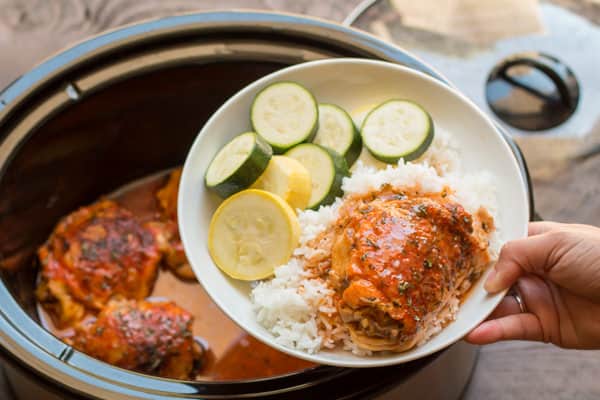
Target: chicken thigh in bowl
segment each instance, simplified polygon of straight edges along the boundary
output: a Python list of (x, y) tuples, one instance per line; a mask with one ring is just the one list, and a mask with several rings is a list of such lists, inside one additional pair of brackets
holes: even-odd
[(442, 314), (452, 307), (452, 299), (460, 297), (465, 279), (475, 280), (489, 263), (487, 245), (480, 222), (474, 225), (472, 216), (460, 205), (447, 199), (447, 191), (437, 194), (420, 195), (418, 190), (396, 190), (386, 187), (379, 191), (349, 199), (343, 208), (332, 232), (334, 236), (329, 279), (338, 296), (337, 308), (341, 318), (348, 327), (354, 342), (364, 349), (375, 350), (405, 351), (429, 336), (433, 320), (446, 320)]

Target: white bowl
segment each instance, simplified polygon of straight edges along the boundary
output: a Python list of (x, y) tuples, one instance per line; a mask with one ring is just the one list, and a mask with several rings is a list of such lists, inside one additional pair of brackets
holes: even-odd
[(214, 301), (229, 317), (254, 337), (283, 352), (316, 363), (352, 367), (376, 367), (406, 362), (429, 355), (446, 347), (459, 340), (488, 316), (501, 300), (504, 294), (488, 295), (483, 288), (484, 277), (480, 279), (460, 308), (456, 320), (425, 344), (406, 352), (361, 357), (342, 350), (325, 350), (312, 354), (284, 347), (276, 343), (273, 336), (256, 321), (249, 295), (251, 290), (250, 283), (232, 279), (222, 273), (212, 261), (207, 248), (207, 235), (210, 219), (221, 200), (204, 186), (204, 175), (210, 161), (220, 148), (238, 134), (250, 130), (249, 111), (254, 96), (260, 89), (273, 82), (284, 80), (297, 81), (310, 89), (319, 102), (336, 104), (355, 114), (364, 113), (365, 106), (376, 104), (391, 98), (406, 98), (416, 101), (429, 111), (436, 125), (451, 133), (460, 149), (464, 171), (487, 170), (495, 174), (498, 199), (499, 220), (495, 222), (501, 230), (503, 241), (526, 236), (529, 210), (524, 180), (511, 150), (490, 119), (465, 97), (450, 87), (414, 70), (391, 63), (359, 59), (332, 59), (305, 63), (283, 69), (260, 79), (246, 87), (231, 98), (209, 119), (196, 139), (185, 162), (180, 187), (178, 202), (179, 226), (185, 250), (197, 278)]

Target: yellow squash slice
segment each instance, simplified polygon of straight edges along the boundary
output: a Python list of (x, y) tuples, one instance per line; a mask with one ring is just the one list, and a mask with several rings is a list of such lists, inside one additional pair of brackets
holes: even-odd
[(265, 171), (250, 188), (261, 189), (270, 192), (279, 196), (283, 199), (294, 209), (305, 209), (309, 202), (311, 195), (311, 178), (307, 169), (298, 161), (289, 157), (283, 156), (273, 156), (270, 161)]
[(299, 241), (300, 227), (296, 216), (292, 208), (280, 197), (264, 190), (249, 189), (240, 192), (228, 198), (222, 203), (213, 216), (209, 228), (208, 248), (214, 262), (221, 270), (232, 278), (249, 281), (263, 279), (272, 275), (275, 268), (286, 263), (290, 258)]

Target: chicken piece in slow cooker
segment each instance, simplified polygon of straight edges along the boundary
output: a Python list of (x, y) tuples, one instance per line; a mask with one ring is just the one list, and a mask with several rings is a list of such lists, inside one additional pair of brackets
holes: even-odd
[(112, 300), (99, 314), (96, 319), (85, 320), (75, 328), (75, 335), (68, 341), (77, 349), (91, 356), (116, 366), (145, 373), (176, 379), (191, 379), (199, 367), (203, 354), (203, 349), (195, 341), (192, 332), (193, 316), (171, 301), (150, 302), (152, 301)]
[(98, 312), (111, 298), (118, 297), (141, 300), (149, 295), (153, 287), (157, 274), (157, 268), (162, 256), (159, 248), (155, 230), (140, 222), (127, 210), (110, 200), (102, 200), (87, 207), (81, 208), (61, 220), (46, 243), (37, 251), (41, 267), (40, 280), (36, 293), (38, 300), (49, 313), (57, 327), (68, 326), (80, 320), (89, 311)]
[(330, 275), (339, 295), (338, 310), (343, 321), (348, 327), (355, 343), (368, 350), (404, 351), (411, 348), (438, 326), (451, 301), (459, 296), (464, 279), (476, 279), (489, 262), (485, 237), (474, 231), (472, 217), (458, 204), (447, 199), (446, 194), (419, 195), (418, 191), (404, 193), (388, 188), (349, 202), (340, 212), (333, 243)]
[(178, 277), (188, 280), (194, 280), (195, 276), (186, 257), (181, 240), (179, 235), (177, 219), (177, 202), (180, 178), (182, 172), (181, 168), (177, 168), (170, 173), (168, 181), (156, 194), (157, 199), (163, 216), (162, 226), (163, 234), (163, 250), (165, 254), (165, 263)]
[(177, 221), (177, 203), (179, 186), (182, 170), (181, 168), (176, 168), (170, 174), (167, 183), (155, 194), (163, 214), (166, 218)]

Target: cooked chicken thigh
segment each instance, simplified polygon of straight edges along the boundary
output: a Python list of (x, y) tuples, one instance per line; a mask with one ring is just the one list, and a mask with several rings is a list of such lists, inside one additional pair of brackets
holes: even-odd
[(172, 302), (157, 302), (124, 300), (110, 301), (96, 319), (86, 320), (76, 327), (74, 336), (69, 340), (73, 346), (91, 356), (120, 367), (150, 374), (177, 379), (190, 379), (197, 368), (202, 355), (202, 349), (195, 341), (192, 334), (193, 316)]
[(155, 237), (156, 232), (140, 222), (127, 210), (108, 200), (103, 200), (86, 207), (81, 208), (61, 220), (48, 240), (38, 251), (39, 260), (41, 265), (40, 280), (36, 293), (39, 301), (50, 314), (57, 327), (65, 327), (81, 319), (87, 311), (98, 312), (112, 297), (121, 297), (131, 299), (143, 299), (150, 294), (157, 274), (157, 268), (162, 256)]
[(355, 343), (365, 349), (377, 351), (383, 350), (404, 351), (418, 343), (452, 299), (459, 295), (464, 280), (477, 278), (489, 262), (487, 243), (480, 231), (474, 232), (472, 216), (458, 204), (447, 199), (446, 193), (419, 195), (417, 190), (402, 192), (387, 187), (378, 192), (349, 201), (342, 209), (335, 225), (331, 260), (330, 281), (338, 294), (337, 308), (342, 320), (348, 327)]
[(159, 204), (163, 215), (164, 242), (165, 263), (179, 278), (191, 280), (196, 278), (187, 260), (179, 234), (178, 230), (177, 215), (177, 202), (180, 178), (182, 170), (179, 168), (174, 170), (170, 174), (166, 185), (159, 190), (156, 195)]

